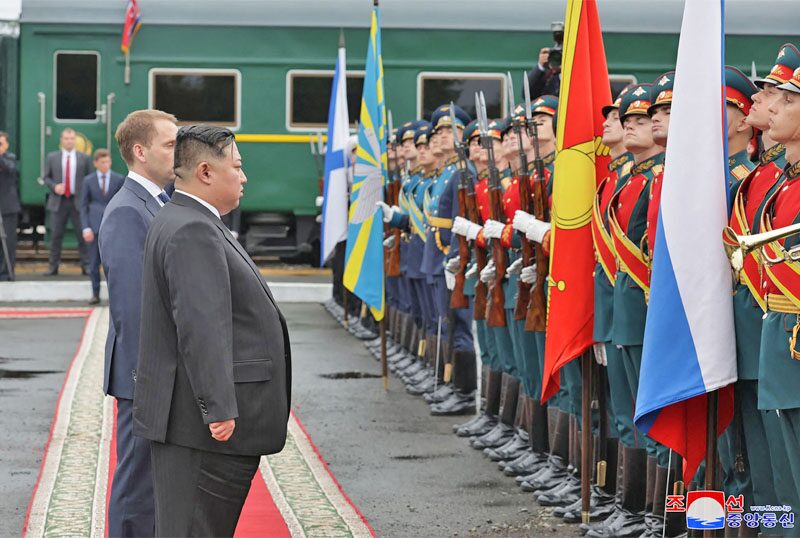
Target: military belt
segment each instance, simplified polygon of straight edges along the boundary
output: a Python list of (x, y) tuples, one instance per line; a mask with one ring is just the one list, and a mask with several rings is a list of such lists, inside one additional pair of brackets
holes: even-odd
[(427, 219), (430, 226), (442, 229), (452, 229), (453, 220), (451, 219), (444, 218), (432, 216), (428, 216)]
[(800, 315), (800, 308), (785, 296), (778, 294), (767, 294), (766, 297), (767, 310), (769, 311), (787, 314), (796, 314)]

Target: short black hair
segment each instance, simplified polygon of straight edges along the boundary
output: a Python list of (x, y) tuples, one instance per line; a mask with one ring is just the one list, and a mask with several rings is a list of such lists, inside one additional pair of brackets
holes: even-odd
[(208, 158), (219, 159), (223, 157), (225, 149), (235, 141), (235, 134), (227, 128), (210, 125), (199, 124), (181, 127), (177, 133), (174, 154), (174, 170), (177, 177), (181, 179), (185, 179), (180, 173), (182, 169), (192, 169), (201, 161)]

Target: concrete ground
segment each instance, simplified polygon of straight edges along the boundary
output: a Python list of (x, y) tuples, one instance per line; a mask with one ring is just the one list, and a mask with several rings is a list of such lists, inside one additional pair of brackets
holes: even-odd
[[(457, 418), (431, 417), (423, 400), (408, 395), (399, 381), (390, 377), (389, 392), (384, 391), (381, 378), (329, 379), (321, 375), (347, 372), (380, 373), (380, 367), (360, 342), (348, 334), (318, 305), (283, 304), (282, 308), (290, 326), (293, 355), (293, 407), (348, 496), (382, 537), (475, 536), (578, 536), (577, 528), (560, 523), (519, 490), (512, 479), (504, 477), (497, 467), (452, 433), (452, 425), (461, 421)], [(82, 319), (50, 319), (46, 320), (0, 320), (0, 430), (6, 433), (0, 441), (0, 536), (20, 534), (28, 502), (35, 483), (57, 396), (67, 367), (76, 350), (83, 324)]]

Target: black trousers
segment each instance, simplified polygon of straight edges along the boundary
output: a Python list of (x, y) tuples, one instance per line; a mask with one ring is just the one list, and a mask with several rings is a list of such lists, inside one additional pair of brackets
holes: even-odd
[(155, 493), (156, 519), (156, 537), (187, 536), (206, 536), (221, 537), (233, 535), (253, 478), (258, 469), (260, 456), (238, 456), (215, 453), (174, 445), (151, 442), (151, 451)]
[(82, 225), (80, 219), (80, 213), (71, 200), (63, 199), (58, 210), (50, 212), (51, 243), (50, 247), (49, 264), (50, 269), (57, 269), (61, 258), (62, 244), (67, 222), (71, 221), (77, 241), (78, 241), (81, 266), (86, 268), (88, 263), (86, 245), (82, 236)]
[(151, 469), (149, 440), (132, 435), (133, 417), (133, 400), (117, 398), (117, 464), (113, 479), (108, 511), (108, 534), (109, 538), (124, 537), (152, 537), (155, 530), (155, 510)]
[(89, 273), (92, 289), (93, 297), (99, 297), (100, 292), (101, 274), (101, 262), (98, 241), (98, 236), (95, 232), (95, 239), (91, 243), (87, 243), (87, 247), (89, 259)]
[[(17, 233), (18, 213), (2, 214), (2, 224), (5, 231), (7, 249), (12, 269), (15, 265), (17, 241)], [(2, 246), (0, 243), (0, 281), (5, 281), (10, 279), (11, 273), (6, 265), (5, 256), (2, 250)]]

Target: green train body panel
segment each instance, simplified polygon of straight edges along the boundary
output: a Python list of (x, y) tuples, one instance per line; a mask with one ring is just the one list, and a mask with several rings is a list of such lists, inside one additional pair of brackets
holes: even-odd
[[(211, 68), (236, 69), (241, 73), (240, 124), (236, 135), (280, 135), (309, 133), (287, 128), (287, 72), (298, 69), (331, 70), (335, 63), (339, 28), (304, 27), (144, 25), (136, 37), (130, 57), (131, 82), (124, 84), (124, 57), (119, 47), (119, 28), (106, 25), (22, 23), (17, 51), (0, 37), (0, 55), (19, 54), (18, 110), (0, 100), (0, 115), (19, 136), (14, 146), (19, 148), (22, 203), (30, 208), (43, 208), (46, 190), (37, 180), (40, 174), (40, 93), (45, 95), (45, 153), (56, 150), (61, 129), (71, 126), (87, 138), (94, 149), (105, 145), (107, 126), (100, 122), (63, 122), (54, 120), (54, 56), (57, 51), (96, 51), (100, 57), (99, 100), (103, 104), (108, 93), (115, 93), (111, 119), (112, 132), (129, 111), (149, 107), (149, 71), (154, 68)], [(418, 76), (424, 72), (463, 72), (512, 73), (519, 94), (522, 72), (531, 68), (540, 48), (553, 40), (548, 32), (449, 30), (421, 30), (390, 28), (382, 30), (386, 101), (397, 125), (418, 115)], [(319, 194), (319, 177), (309, 150), (308, 137), (292, 142), (239, 142), (248, 181), (241, 207), (246, 215), (256, 213), (281, 213), (299, 217), (316, 215), (315, 197)], [(606, 33), (604, 42), (611, 75), (630, 75), (641, 81), (650, 81), (663, 72), (674, 68), (678, 39), (676, 34)], [(750, 74), (752, 60), (762, 74), (770, 68), (778, 47), (792, 37), (747, 35), (726, 37), (727, 62)], [(368, 29), (345, 29), (349, 70), (363, 70)], [(112, 140), (113, 168), (120, 173), (127, 171)]]

